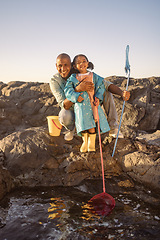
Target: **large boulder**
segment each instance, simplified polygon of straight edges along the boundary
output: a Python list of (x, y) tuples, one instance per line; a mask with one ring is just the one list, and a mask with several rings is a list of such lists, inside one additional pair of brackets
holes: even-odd
[[(136, 79), (130, 78), (128, 90), (130, 91), (131, 95), (129, 101), (125, 103), (125, 108), (122, 120), (121, 129), (123, 133), (126, 137), (136, 137), (138, 131), (144, 131), (149, 132), (153, 131), (160, 130), (160, 77), (153, 77), (149, 78)], [(127, 78), (114, 76), (115, 77), (111, 77), (105, 78), (118, 86), (124, 91), (126, 87)], [(117, 111), (119, 119), (121, 115), (123, 102), (121, 98), (114, 96)]]
[[(51, 137), (48, 133), (48, 129), (41, 127), (35, 127), (15, 132), (0, 140), (0, 148), (5, 154), (4, 162), (3, 165), (7, 168), (11, 175), (14, 179), (16, 186), (26, 186), (30, 187), (41, 186), (71, 186), (79, 184), (83, 179), (94, 177), (101, 176), (101, 163), (99, 151), (95, 153), (89, 153), (81, 154), (79, 150), (81, 143), (81, 137), (76, 136), (72, 142), (65, 142), (62, 134), (58, 137)], [(110, 154), (105, 151), (104, 156), (105, 165), (104, 163), (105, 171), (109, 173), (116, 174), (120, 172), (120, 169), (115, 160), (111, 158)]]
[(28, 82), (8, 82), (10, 83), (1, 85), (0, 109), (0, 137), (1, 139), (5, 136), (20, 129), (24, 129), (26, 128), (39, 126), (43, 126), (47, 124), (46, 117), (49, 115), (58, 115), (59, 109), (54, 97), (52, 94), (48, 83)]

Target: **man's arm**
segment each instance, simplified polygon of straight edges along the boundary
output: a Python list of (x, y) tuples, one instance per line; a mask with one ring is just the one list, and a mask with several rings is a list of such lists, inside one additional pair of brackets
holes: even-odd
[(130, 97), (130, 92), (125, 90), (123, 91), (117, 86), (113, 84), (110, 84), (108, 87), (108, 91), (114, 94), (121, 96), (124, 101), (128, 101)]
[(70, 101), (66, 98), (63, 102), (63, 107), (67, 110), (71, 109), (70, 108), (73, 104), (74, 103)]
[(67, 110), (71, 109), (70, 108), (73, 104), (72, 102), (68, 100), (65, 96), (64, 90), (62, 89), (57, 81), (51, 80), (50, 83), (50, 88), (52, 92), (56, 99), (56, 100), (61, 108), (63, 108), (63, 107)]
[(62, 109), (63, 106), (63, 101), (65, 100), (65, 96), (58, 82), (53, 80), (54, 79), (51, 79), (50, 84), (50, 88), (52, 93), (56, 99), (56, 100), (58, 104)]
[(94, 84), (92, 82), (88, 82), (84, 80), (84, 81), (81, 82), (75, 89), (76, 92), (88, 91), (92, 91), (94, 88)]

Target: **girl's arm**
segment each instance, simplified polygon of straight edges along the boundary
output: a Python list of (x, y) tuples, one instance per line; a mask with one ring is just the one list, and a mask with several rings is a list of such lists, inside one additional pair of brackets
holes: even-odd
[(103, 101), (103, 95), (105, 91), (105, 86), (104, 85), (103, 78), (94, 73), (93, 77), (94, 75), (95, 85), (95, 97), (96, 97), (101, 101)]
[(67, 81), (66, 85), (64, 89), (65, 95), (68, 100), (74, 103), (76, 103), (81, 93), (80, 92), (76, 92), (74, 88), (73, 78), (75, 78), (71, 76)]

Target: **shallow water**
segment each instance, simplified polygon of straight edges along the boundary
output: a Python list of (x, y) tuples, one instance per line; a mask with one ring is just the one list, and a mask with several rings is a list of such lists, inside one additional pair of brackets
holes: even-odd
[(85, 239), (104, 239), (117, 240), (119, 239), (156, 240), (160, 239), (160, 219), (159, 194), (148, 189), (144, 189), (141, 185), (137, 185), (133, 186), (127, 179), (123, 178), (114, 177), (111, 179), (106, 179), (106, 192), (113, 196), (117, 204), (109, 216), (100, 216), (93, 213), (88, 202), (92, 197), (102, 191), (102, 180), (89, 180), (77, 187), (57, 187), (49, 188), (27, 189), (20, 189), (9, 194), (0, 204), (0, 240), (31, 240), (35, 239), (42, 240), (57, 239), (61, 240), (70, 239), (78, 240)]

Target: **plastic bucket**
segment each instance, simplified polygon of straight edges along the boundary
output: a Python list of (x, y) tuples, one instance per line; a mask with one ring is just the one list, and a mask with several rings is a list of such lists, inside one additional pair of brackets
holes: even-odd
[(47, 116), (48, 124), (49, 134), (52, 136), (59, 136), (62, 128), (62, 126), (59, 121), (59, 117), (57, 116)]

